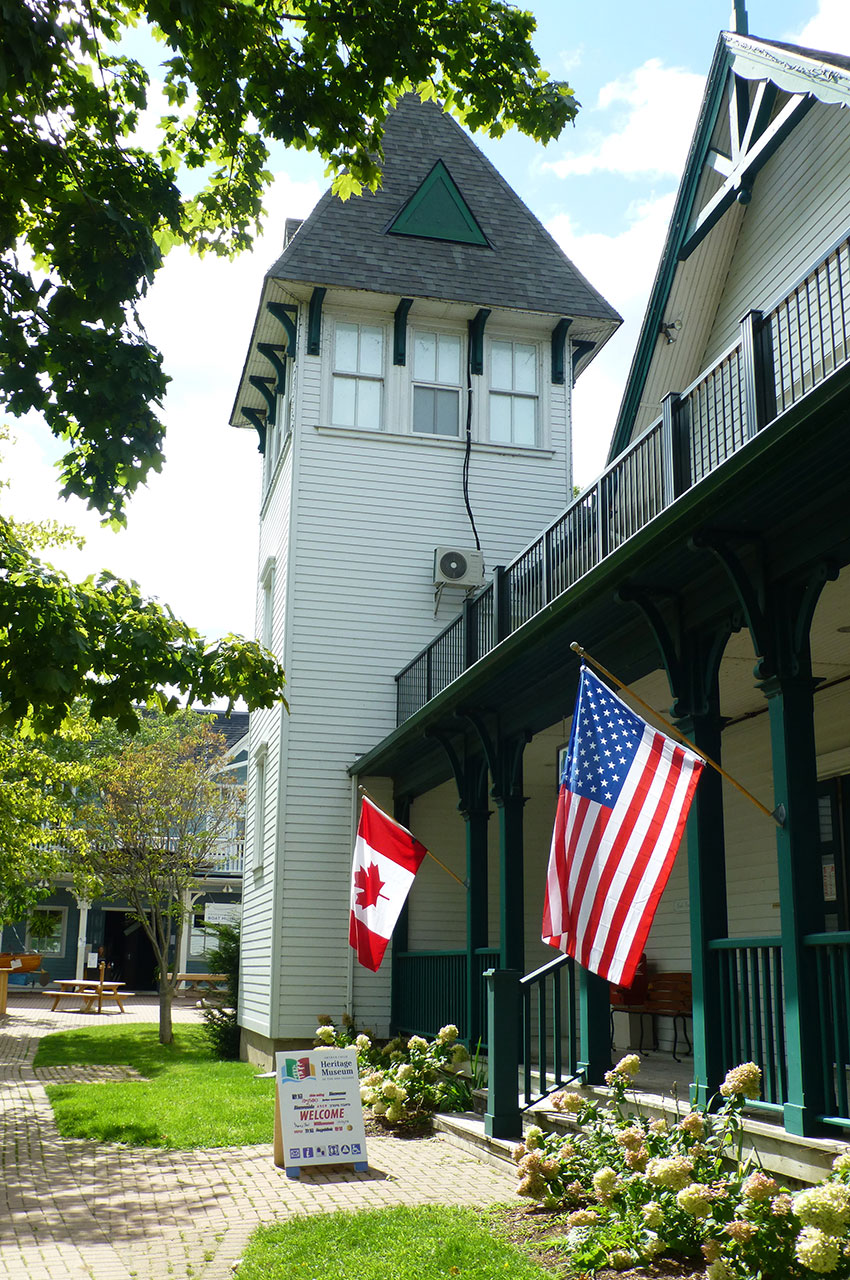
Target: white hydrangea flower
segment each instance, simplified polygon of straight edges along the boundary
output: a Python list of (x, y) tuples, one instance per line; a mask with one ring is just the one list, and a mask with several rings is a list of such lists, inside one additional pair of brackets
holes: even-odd
[(810, 1226), (832, 1235), (841, 1235), (850, 1218), (850, 1187), (843, 1183), (827, 1182), (798, 1192), (793, 1198), (793, 1210), (804, 1226)]
[(842, 1241), (815, 1227), (805, 1226), (797, 1238), (795, 1245), (795, 1255), (798, 1261), (811, 1270), (820, 1273), (827, 1273), (835, 1270), (839, 1260)]
[(322, 1025), (317, 1028), (315, 1034), (315, 1038), (321, 1041), (325, 1044), (330, 1045), (334, 1043), (336, 1034), (333, 1026), (329, 1025)]

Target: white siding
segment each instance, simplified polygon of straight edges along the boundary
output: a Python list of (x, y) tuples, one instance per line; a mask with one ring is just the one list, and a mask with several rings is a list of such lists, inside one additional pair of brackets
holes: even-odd
[[(247, 931), (244, 1021), (257, 1030), (265, 1017), (271, 1038), (296, 1039), (312, 1035), (317, 1013), (338, 1017), (352, 994), (357, 1021), (375, 1026), (388, 1014), (388, 959), (377, 978), (351, 970), (347, 937), (353, 805), (347, 766), (395, 727), (395, 673), (461, 609), (463, 591), (447, 587), (435, 618), (432, 553), (438, 544), (471, 549), (475, 545), (464, 505), (462, 482), (464, 446), (458, 441), (327, 427), (328, 383), (322, 384), (324, 360), (302, 356), (298, 362), (296, 425), (289, 459), (264, 512), (260, 563), (275, 554), (278, 582), (290, 568), (285, 591), (285, 657), (291, 713), (285, 720), (285, 755), (279, 754), (286, 803), (279, 791), (274, 883), (269, 868), (246, 895)], [(516, 555), (566, 505), (568, 486), (568, 390), (545, 385), (540, 391), (547, 418), (546, 450), (513, 450), (478, 442), (472, 447), (470, 497), (488, 571)], [(422, 869), (411, 914), (411, 946), (425, 927), (431, 880), (442, 881), (440, 936), (431, 946), (464, 945), (465, 917), (464, 891), (433, 864)], [(414, 805), (418, 833), (435, 818), (434, 849), (448, 847), (447, 861), (464, 860), (464, 830), (454, 800), (438, 797)], [(387, 393), (403, 411), (403, 370), (389, 371)], [(256, 741), (267, 735), (271, 760), (275, 731), (261, 714), (252, 729)], [(548, 365), (548, 328), (540, 327), (543, 369)], [(334, 313), (328, 310), (323, 321), (325, 357)], [(271, 979), (267, 970), (271, 936), (276, 954)], [(291, 510), (283, 496), (294, 493)]]
[(747, 208), (726, 283), (705, 352), (703, 367), (708, 365), (737, 337), (739, 321), (752, 308), (766, 308), (791, 286), (850, 226), (850, 207), (846, 177), (850, 163), (850, 109), (816, 103), (766, 165), (755, 181), (752, 201)]

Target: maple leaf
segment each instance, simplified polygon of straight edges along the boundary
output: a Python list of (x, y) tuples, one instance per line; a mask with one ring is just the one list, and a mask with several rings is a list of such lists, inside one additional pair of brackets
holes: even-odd
[(356, 869), (354, 878), (357, 901), (357, 905), (364, 909), (375, 905), (379, 896), (389, 900), (388, 896), (380, 893), (385, 883), (380, 877), (378, 865), (372, 862), (367, 869), (361, 868)]

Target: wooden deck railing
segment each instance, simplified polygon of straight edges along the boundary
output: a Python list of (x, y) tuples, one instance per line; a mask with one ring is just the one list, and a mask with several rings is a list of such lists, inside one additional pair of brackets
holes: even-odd
[(850, 240), (845, 238), (811, 268), (804, 278), (765, 313), (751, 312), (743, 319), (738, 340), (681, 393), (665, 396), (662, 415), (509, 566), (495, 571), (494, 580), (466, 604), (463, 611), (397, 675), (397, 723), (403, 723), (469, 668), (640, 531), (684, 493), (722, 465), (760, 431), (846, 363), (850, 354)]

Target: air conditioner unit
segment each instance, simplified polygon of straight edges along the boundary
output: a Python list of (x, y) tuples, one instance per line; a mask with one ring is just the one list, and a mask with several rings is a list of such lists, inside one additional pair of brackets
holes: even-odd
[(434, 583), (438, 586), (455, 586), (469, 589), (481, 586), (484, 579), (484, 559), (481, 551), (448, 547), (436, 547), (434, 555)]

